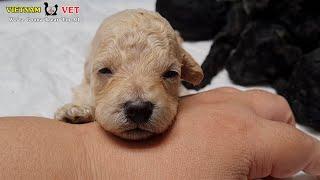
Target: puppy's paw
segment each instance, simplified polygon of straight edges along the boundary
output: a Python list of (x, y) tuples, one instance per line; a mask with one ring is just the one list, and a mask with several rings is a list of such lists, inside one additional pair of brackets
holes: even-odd
[(80, 106), (72, 104), (67, 104), (57, 110), (54, 116), (55, 118), (55, 119), (66, 122), (74, 124), (78, 124), (91, 122), (94, 121), (94, 111), (92, 107), (85, 105)]

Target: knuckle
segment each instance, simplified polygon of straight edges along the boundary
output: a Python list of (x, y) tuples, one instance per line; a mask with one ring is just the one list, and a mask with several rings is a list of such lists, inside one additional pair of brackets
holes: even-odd
[(255, 89), (251, 90), (245, 91), (246, 93), (252, 96), (274, 96), (275, 94), (268, 92), (264, 90), (258, 89)]
[(217, 88), (216, 91), (218, 91), (222, 93), (236, 93), (241, 91), (237, 89), (232, 87), (220, 87), (222, 88)]
[(288, 103), (288, 102), (283, 96), (279, 95), (273, 95), (275, 96), (275, 100), (282, 105), (286, 105), (287, 107)]
[(274, 95), (275, 102), (281, 106), (285, 112), (286, 114), (286, 116), (288, 120), (293, 122), (294, 124), (295, 120), (293, 113), (289, 104), (287, 100), (282, 96), (278, 95)]
[(275, 94), (262, 90), (250, 90), (245, 92), (248, 94), (252, 101), (256, 101), (261, 102), (263, 100), (269, 100), (274, 102), (283, 106), (288, 104), (285, 98), (279, 95)]
[(263, 90), (247, 90), (249, 91), (245, 91), (245, 97), (247, 97), (249, 101), (255, 105), (255, 104), (264, 103), (266, 99), (267, 100), (273, 100), (275, 95), (271, 93), (267, 92)]
[(252, 98), (266, 98), (271, 99), (271, 100), (281, 104), (282, 105), (287, 105), (288, 103), (286, 99), (282, 96), (277, 94), (271, 93), (263, 90), (257, 89), (253, 90), (249, 90), (245, 92), (250, 96), (252, 96)]

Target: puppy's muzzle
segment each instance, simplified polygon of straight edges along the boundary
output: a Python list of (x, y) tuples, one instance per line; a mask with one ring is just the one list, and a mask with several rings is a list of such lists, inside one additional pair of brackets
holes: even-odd
[(149, 121), (154, 109), (154, 104), (149, 101), (143, 101), (137, 100), (139, 101), (129, 101), (124, 104), (124, 108), (125, 114), (127, 119), (135, 123), (139, 124), (143, 123), (147, 123)]

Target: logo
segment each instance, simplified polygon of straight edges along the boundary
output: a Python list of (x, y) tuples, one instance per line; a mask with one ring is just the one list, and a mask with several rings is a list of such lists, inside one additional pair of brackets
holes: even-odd
[(62, 6), (62, 8), (61, 8), (63, 13), (66, 14), (79, 14), (79, 11), (80, 7), (78, 6)]
[(56, 4), (53, 6), (49, 6), (47, 2), (44, 2), (45, 8), (45, 14), (48, 16), (52, 16), (57, 15), (58, 7), (58, 5)]
[[(43, 2), (44, 6), (41, 7), (37, 5), (32, 6), (24, 5), (9, 5), (4, 7), (6, 12), (10, 14), (8, 18), (9, 22), (17, 23), (24, 22), (28, 22), (39, 23), (46, 22), (55, 23), (59, 22), (64, 23), (79, 23), (80, 21), (79, 13), (80, 9), (80, 6), (76, 4), (58, 4), (60, 5), (50, 2)], [(59, 10), (59, 14), (58, 16), (58, 12)], [(48, 4), (51, 3), (50, 5)]]
[(41, 13), (41, 7), (25, 6), (8, 6), (10, 7), (6, 7), (7, 14), (8, 13)]

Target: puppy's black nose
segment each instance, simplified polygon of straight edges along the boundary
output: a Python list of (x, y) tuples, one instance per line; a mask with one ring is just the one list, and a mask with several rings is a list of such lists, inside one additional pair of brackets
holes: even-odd
[(125, 114), (128, 119), (136, 123), (145, 123), (149, 121), (150, 117), (152, 114), (154, 108), (154, 104), (148, 101), (129, 101), (125, 103), (124, 108)]

